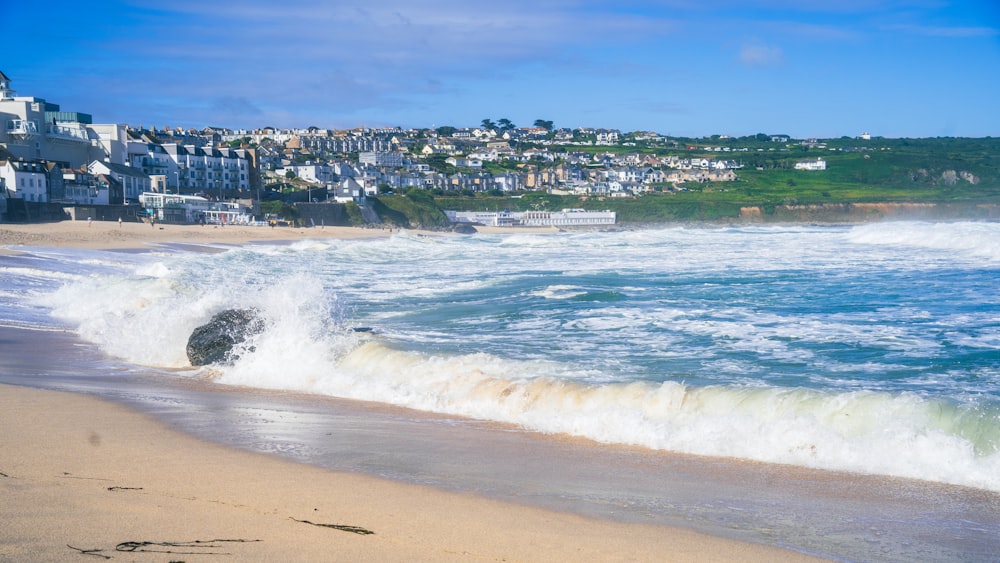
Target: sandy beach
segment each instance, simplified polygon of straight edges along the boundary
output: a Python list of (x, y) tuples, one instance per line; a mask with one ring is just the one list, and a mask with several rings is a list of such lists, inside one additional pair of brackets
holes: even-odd
[[(281, 243), (309, 239), (335, 239), (385, 237), (399, 230), (386, 227), (374, 227), (370, 228), (329, 226), (304, 228), (284, 226), (277, 227), (155, 224), (130, 222), (121, 223), (105, 221), (63, 221), (54, 223), (16, 224), (0, 223), (0, 246), (50, 246), (97, 249), (147, 248), (167, 244), (207, 244), (234, 245), (261, 242)], [(556, 233), (554, 228), (520, 228), (476, 227), (480, 233)], [(437, 231), (412, 231), (426, 236), (448, 234)]]
[(256, 241), (269, 242), (295, 241), (310, 238), (357, 238), (387, 236), (392, 233), (386, 228), (326, 227), (301, 228), (291, 227), (274, 227), (154, 224), (129, 222), (123, 223), (100, 221), (65, 221), (56, 223), (18, 224), (0, 224), (0, 246), (58, 246), (78, 248), (107, 249), (140, 248), (161, 244), (244, 244)]
[[(349, 473), (339, 473), (278, 458), (220, 446), (174, 430), (127, 407), (85, 395), (0, 385), (0, 520), (0, 561), (35, 561), (107, 558), (143, 561), (189, 560), (204, 554), (227, 554), (240, 560), (345, 561), (371, 560), (386, 561), (492, 560), (517, 561), (765, 561), (809, 559), (795, 552), (714, 537), (683, 529), (609, 522)], [(190, 226), (72, 222), (0, 226), (0, 246), (15, 254), (18, 246), (59, 246), (102, 249), (144, 248), (159, 244), (243, 244), (258, 241), (284, 242), (310, 238), (347, 238), (389, 236), (389, 230), (331, 227), (319, 229)]]
[(337, 473), (268, 456), (229, 449), (182, 434), (122, 406), (88, 396), (0, 385), (0, 488), (4, 502), (0, 504), (0, 561), (49, 561), (99, 557), (143, 561), (189, 560), (197, 554), (228, 554), (239, 560), (346, 561), (428, 561), (451, 560), (537, 561), (750, 561), (807, 560), (805, 556), (772, 548), (711, 537), (686, 530), (605, 522), (351, 474)]

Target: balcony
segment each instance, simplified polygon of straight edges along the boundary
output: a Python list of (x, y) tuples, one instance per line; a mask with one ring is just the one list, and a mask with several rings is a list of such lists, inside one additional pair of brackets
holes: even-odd
[(47, 137), (51, 140), (60, 140), (65, 141), (91, 143), (87, 135), (86, 131), (78, 128), (69, 127), (56, 124), (52, 124), (47, 127)]
[(36, 137), (39, 133), (37, 122), (30, 120), (14, 119), (6, 121), (6, 133), (11, 138), (20, 141), (25, 141), (31, 138)]
[(141, 164), (142, 167), (155, 168), (167, 168), (168, 166), (167, 162), (157, 159), (147, 157), (142, 159)]

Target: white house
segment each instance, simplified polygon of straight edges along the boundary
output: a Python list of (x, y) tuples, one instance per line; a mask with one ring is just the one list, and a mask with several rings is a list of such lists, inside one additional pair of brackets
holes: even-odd
[(297, 177), (308, 182), (326, 184), (331, 183), (335, 175), (333, 167), (324, 162), (316, 164), (312, 163), (308, 164), (290, 164), (274, 172), (280, 177), (285, 177), (288, 171), (292, 172)]
[(482, 160), (470, 157), (468, 158), (450, 157), (445, 160), (446, 163), (456, 167), (477, 169), (482, 168)]
[(341, 203), (354, 201), (357, 202), (364, 202), (366, 195), (366, 190), (364, 185), (360, 183), (352, 177), (341, 178), (340, 183), (336, 185), (334, 192), (334, 198), (336, 202)]
[(11, 160), (0, 162), (0, 189), (4, 189), (7, 197), (33, 202), (48, 202), (50, 198), (49, 194), (48, 169), (45, 163), (40, 161)]

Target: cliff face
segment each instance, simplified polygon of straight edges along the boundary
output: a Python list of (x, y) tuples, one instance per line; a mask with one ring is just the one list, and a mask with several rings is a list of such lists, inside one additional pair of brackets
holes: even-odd
[(887, 219), (910, 220), (1000, 220), (1000, 205), (988, 204), (932, 204), (910, 203), (849, 203), (845, 204), (799, 205), (781, 205), (763, 208), (759, 207), (743, 207), (740, 211), (740, 218), (744, 221), (752, 223), (803, 222), (834, 223), (861, 223)]

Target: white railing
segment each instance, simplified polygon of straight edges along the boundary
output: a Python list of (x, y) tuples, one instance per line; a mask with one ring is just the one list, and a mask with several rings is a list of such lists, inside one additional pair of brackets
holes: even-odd
[(36, 121), (30, 120), (15, 119), (7, 121), (7, 134), (24, 135), (31, 135), (38, 134), (38, 129)]
[(85, 131), (75, 128), (53, 124), (48, 126), (48, 135), (62, 138), (66, 138), (74, 140), (90, 141)]

